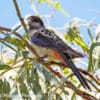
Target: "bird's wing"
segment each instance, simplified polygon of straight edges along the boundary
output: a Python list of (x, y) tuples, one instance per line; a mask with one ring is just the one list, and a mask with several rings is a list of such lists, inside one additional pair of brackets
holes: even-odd
[(74, 50), (69, 46), (60, 38), (58, 38), (60, 37), (56, 35), (53, 31), (45, 29), (42, 29), (35, 32), (35, 33), (31, 38), (32, 43), (33, 43), (40, 46), (50, 48), (55, 50), (61, 53), (63, 52), (64, 53), (68, 55), (66, 56), (69, 56), (71, 58), (83, 57), (85, 56), (81, 53)]
[(53, 31), (45, 30), (47, 29), (44, 29), (40, 30), (34, 33), (34, 34), (31, 38), (31, 42), (39, 46), (46, 47), (54, 50), (58, 52), (60, 56), (63, 60), (65, 63), (65, 64), (69, 65), (69, 66), (73, 72), (77, 77), (81, 83), (84, 87), (90, 89), (88, 84), (85, 80), (84, 78), (80, 73), (74, 64), (71, 59), (72, 56), (73, 58), (73, 54), (75, 56), (77, 54), (76, 51), (75, 51), (72, 49), (67, 45), (66, 45), (64, 41), (62, 40), (55, 34), (54, 33)]

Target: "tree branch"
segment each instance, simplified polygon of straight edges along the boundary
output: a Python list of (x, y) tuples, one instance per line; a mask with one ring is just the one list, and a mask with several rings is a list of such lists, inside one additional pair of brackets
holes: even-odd
[(13, 1), (16, 11), (18, 17), (27, 35), (28, 35), (28, 31), (26, 26), (22, 17), (17, 3), (16, 0), (13, 0)]
[[(81, 90), (80, 90), (73, 85), (70, 81), (66, 80), (65, 82), (66, 86), (67, 87), (73, 90), (76, 94), (80, 96), (86, 100), (97, 100), (95, 97)], [(47, 68), (55, 75), (61, 79), (63, 76), (58, 72), (52, 69), (50, 66), (46, 65)]]
[[(38, 58), (39, 58), (39, 55), (37, 53), (32, 47), (27, 40), (24, 39), (19, 33), (15, 32), (13, 34), (25, 42), (25, 46)], [(14, 30), (11, 30), (11, 29), (0, 26), (0, 30), (3, 31), (10, 32)]]
[[(97, 99), (89, 94), (87, 94), (87, 93), (76, 88), (71, 82), (67, 80), (65, 83), (67, 85), (65, 86), (73, 90), (74, 92), (82, 97), (87, 100), (97, 100)], [(57, 72), (50, 67), (48, 67), (49, 65), (56, 64), (60, 66), (63, 66), (68, 68), (69, 67), (64, 65), (64, 64), (52, 61), (48, 62), (43, 61), (45, 60), (41, 61), (40, 59), (37, 59), (37, 61), (44, 65), (54, 74), (61, 79), (62, 77), (62, 75), (58, 72)], [(17, 36), (19, 38), (23, 40), (24, 42), (25, 40), (25, 42), (25, 46), (38, 58), (39, 58), (38, 54), (36, 52), (28, 42), (26, 39), (26, 42), (25, 39), (18, 33), (16, 32), (12, 33)], [(79, 69), (83, 74), (89, 76), (89, 77), (94, 79), (92, 75), (85, 71), (81, 69)], [(0, 27), (0, 30), (9, 32), (12, 31), (11, 29), (3, 27)]]

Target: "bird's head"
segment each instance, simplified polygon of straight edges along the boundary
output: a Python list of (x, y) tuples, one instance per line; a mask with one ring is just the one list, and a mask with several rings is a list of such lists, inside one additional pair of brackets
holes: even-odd
[(30, 30), (33, 29), (37, 29), (44, 28), (44, 24), (42, 20), (37, 16), (28, 16), (26, 19), (28, 25)]

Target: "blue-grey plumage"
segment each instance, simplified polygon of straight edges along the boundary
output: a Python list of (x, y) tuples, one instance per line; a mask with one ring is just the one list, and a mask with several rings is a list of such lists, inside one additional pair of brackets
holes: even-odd
[(28, 16), (29, 32), (29, 38), (33, 46), (36, 50), (39, 55), (46, 56), (51, 56), (56, 58), (58, 57), (55, 57), (55, 53), (56, 51), (59, 59), (60, 60), (64, 60), (61, 62), (65, 62), (63, 63), (69, 66), (69, 67), (79, 80), (80, 81), (84, 88), (90, 89), (89, 85), (88, 84), (84, 78), (78, 70), (74, 64), (72, 60), (74, 58), (80, 57), (84, 57), (85, 56), (81, 53), (76, 51), (69, 46), (58, 36), (52, 31), (45, 28), (44, 24), (40, 18), (36, 16), (30, 16), (29, 18)]
[(52, 31), (44, 28), (38, 30), (33, 34), (35, 35), (31, 36), (31, 40), (33, 44), (34, 43), (40, 46), (54, 49), (55, 50), (61, 52), (63, 52), (70, 56), (70, 58), (74, 59), (72, 58), (84, 57), (84, 55), (78, 52), (77, 52), (74, 50), (69, 46), (60, 38)]

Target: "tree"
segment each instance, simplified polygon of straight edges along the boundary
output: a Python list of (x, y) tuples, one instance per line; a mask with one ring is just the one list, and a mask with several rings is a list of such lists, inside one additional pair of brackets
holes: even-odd
[[(30, 44), (27, 38), (27, 32), (28, 34), (27, 28), (22, 17), (16, 0), (13, 0), (17, 15), (21, 24), (21, 25), (16, 26), (14, 30), (4, 27), (0, 27), (0, 34), (1, 32), (2, 36), (0, 39), (1, 45), (4, 47), (1, 47), (1, 56), (0, 73), (1, 78), (0, 81), (0, 98), (3, 100), (8, 100), (16, 98), (17, 96), (21, 96), (22, 99), (43, 100), (48, 100), (46, 99), (53, 100), (60, 100), (58, 99), (64, 100), (69, 99), (73, 100), (79, 98), (79, 96), (87, 100), (96, 100), (99, 98), (96, 96), (100, 91), (100, 82), (96, 76), (95, 78), (94, 74), (95, 70), (99, 69), (99, 64), (95, 62), (99, 62), (99, 59), (95, 59), (94, 55), (93, 57), (93, 52), (94, 54), (96, 48), (95, 47), (100, 45), (99, 41), (95, 41), (95, 40), (92, 35), (91, 30), (92, 24), (90, 23), (86, 24), (85, 28), (86, 28), (90, 38), (91, 44), (90, 46), (85, 42), (81, 35), (81, 33), (80, 29), (78, 25), (79, 21), (78, 20), (80, 19), (76, 18), (71, 20), (66, 24), (65, 30), (66, 28), (68, 30), (64, 32), (64, 37), (66, 41), (74, 44), (82, 49), (88, 57), (88, 66), (87, 70), (82, 70), (84, 69), (79, 68), (79, 70), (84, 76), (86, 80), (89, 84), (91, 88), (91, 91), (85, 90), (70, 71), (68, 67), (59, 62), (55, 61), (55, 59), (42, 60), (42, 62), (39, 58), (39, 55), (37, 54), (35, 50)], [(67, 17), (67, 13), (65, 12), (57, 1), (56, 2), (49, 0), (37, 0), (37, 2), (41, 4), (43, 2), (47, 3), (62, 13)], [(22, 26), (25, 31), (25, 34), (22, 34), (17, 32), (15, 32), (21, 28)], [(8, 61), (4, 62), (3, 58), (5, 55), (10, 56), (12, 57)], [(11, 75), (8, 80), (6, 77), (11, 71), (13, 71), (13, 75), (11, 72)], [(6, 48), (11, 51), (5, 51), (5, 47)], [(36, 14), (38, 14), (39, 13), (35, 10)], [(61, 34), (61, 31), (57, 33)], [(55, 69), (53, 68), (55, 65)], [(96, 53), (99, 52), (98, 50)], [(30, 1), (33, 2), (35, 1)]]

